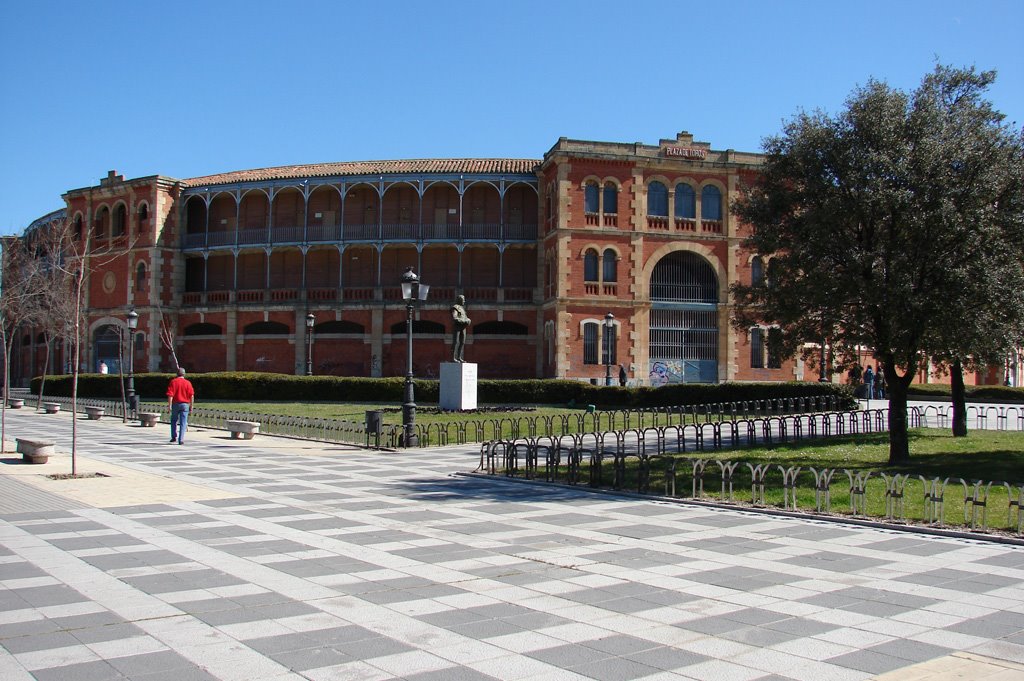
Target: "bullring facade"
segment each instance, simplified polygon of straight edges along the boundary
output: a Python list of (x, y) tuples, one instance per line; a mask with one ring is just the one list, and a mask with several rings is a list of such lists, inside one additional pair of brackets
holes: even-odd
[[(471, 322), (465, 354), (485, 378), (557, 377), (604, 381), (609, 366), (633, 384), (803, 379), (803, 363), (775, 353), (771, 328), (733, 329), (729, 283), (766, 277), (769, 263), (740, 246), (746, 229), (728, 209), (743, 184), (757, 177), (760, 155), (717, 149), (682, 133), (653, 145), (560, 139), (541, 159), (449, 159), (335, 163), (250, 170), (180, 180), (158, 175), (127, 180), (112, 171), (98, 185), (65, 192), (63, 216), (82, 243), (88, 234), (93, 255), (85, 294), (89, 342), (82, 369), (94, 372), (101, 362), (116, 372), (120, 329), (130, 308), (140, 314), (133, 359), (136, 371), (170, 370), (172, 361), (160, 330), (190, 371), (226, 370), (305, 373), (311, 345), (313, 374), (395, 376), (405, 374), (405, 312), (399, 278), (410, 265), (431, 290), (416, 312), (414, 375), (430, 379), (451, 355), (450, 304), (464, 294)], [(32, 333), (20, 338), (14, 375), (21, 382), (42, 370), (42, 345)], [(68, 366), (58, 347), (51, 367)], [(306, 317), (316, 320), (307, 339)]]

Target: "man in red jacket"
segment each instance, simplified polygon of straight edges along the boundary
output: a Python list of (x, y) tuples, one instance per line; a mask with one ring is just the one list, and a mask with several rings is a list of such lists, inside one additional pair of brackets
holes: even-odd
[(171, 380), (167, 390), (168, 405), (170, 410), (171, 443), (177, 441), (179, 445), (183, 444), (184, 435), (186, 431), (189, 411), (194, 404), (194, 389), (190, 381), (185, 378), (185, 368), (178, 367), (177, 377)]

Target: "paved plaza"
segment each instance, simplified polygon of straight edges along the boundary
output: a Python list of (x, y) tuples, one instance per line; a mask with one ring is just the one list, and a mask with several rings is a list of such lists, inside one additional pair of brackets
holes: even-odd
[(379, 680), (439, 681), (595, 679), (606, 680), (821, 681), (977, 679), (1003, 681), (1024, 680), (1024, 547), (974, 540), (937, 537), (471, 476), (479, 457), (477, 445), (385, 453), (267, 436), (233, 441), (222, 431), (190, 429), (185, 445), (169, 444), (167, 425), (150, 430), (116, 420), (78, 421), (78, 472), (105, 475), (68, 481), (44, 476), (70, 472), (71, 415), (42, 415), (26, 409), (6, 411), (7, 437), (55, 439), (59, 454), (44, 465), (28, 466), (11, 453), (0, 464), (0, 680), (9, 681)]

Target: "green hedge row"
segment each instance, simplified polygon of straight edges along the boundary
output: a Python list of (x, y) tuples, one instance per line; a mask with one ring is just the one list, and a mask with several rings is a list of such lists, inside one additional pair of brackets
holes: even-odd
[[(965, 389), (967, 401), (1008, 402), (1024, 402), (1024, 388), (988, 385), (990, 386), (967, 386)], [(911, 398), (932, 399), (943, 399), (951, 397), (951, 386), (942, 384), (914, 384), (909, 387), (908, 394)]]
[[(601, 408), (647, 407), (761, 400), (833, 394), (842, 398), (846, 407), (854, 404), (851, 388), (846, 385), (796, 382), (784, 383), (677, 384), (657, 388), (645, 387), (596, 386), (589, 383), (569, 380), (537, 379), (533, 380), (480, 380), (478, 384), (478, 401), (483, 404), (522, 404), (577, 405), (594, 404)], [(404, 377), (368, 378), (326, 376), (302, 376), (249, 372), (217, 372), (189, 375), (200, 401), (213, 400), (364, 402), (372, 403), (402, 402)], [(79, 396), (89, 398), (119, 399), (121, 394), (117, 375), (82, 374), (79, 378)], [(163, 400), (171, 374), (140, 374), (135, 376), (135, 387), (142, 400)], [(437, 403), (439, 398), (439, 381), (417, 379), (416, 384), (416, 401), (423, 404)], [(71, 376), (47, 377), (46, 394), (56, 396), (71, 396)], [(38, 392), (40, 378), (32, 381), (32, 392)]]

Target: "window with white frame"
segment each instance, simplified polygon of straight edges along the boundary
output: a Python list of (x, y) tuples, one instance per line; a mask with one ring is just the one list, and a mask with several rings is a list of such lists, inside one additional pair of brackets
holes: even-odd
[(584, 365), (590, 364), (594, 365), (598, 364), (599, 352), (598, 344), (600, 325), (596, 322), (588, 322), (583, 324), (583, 343)]

